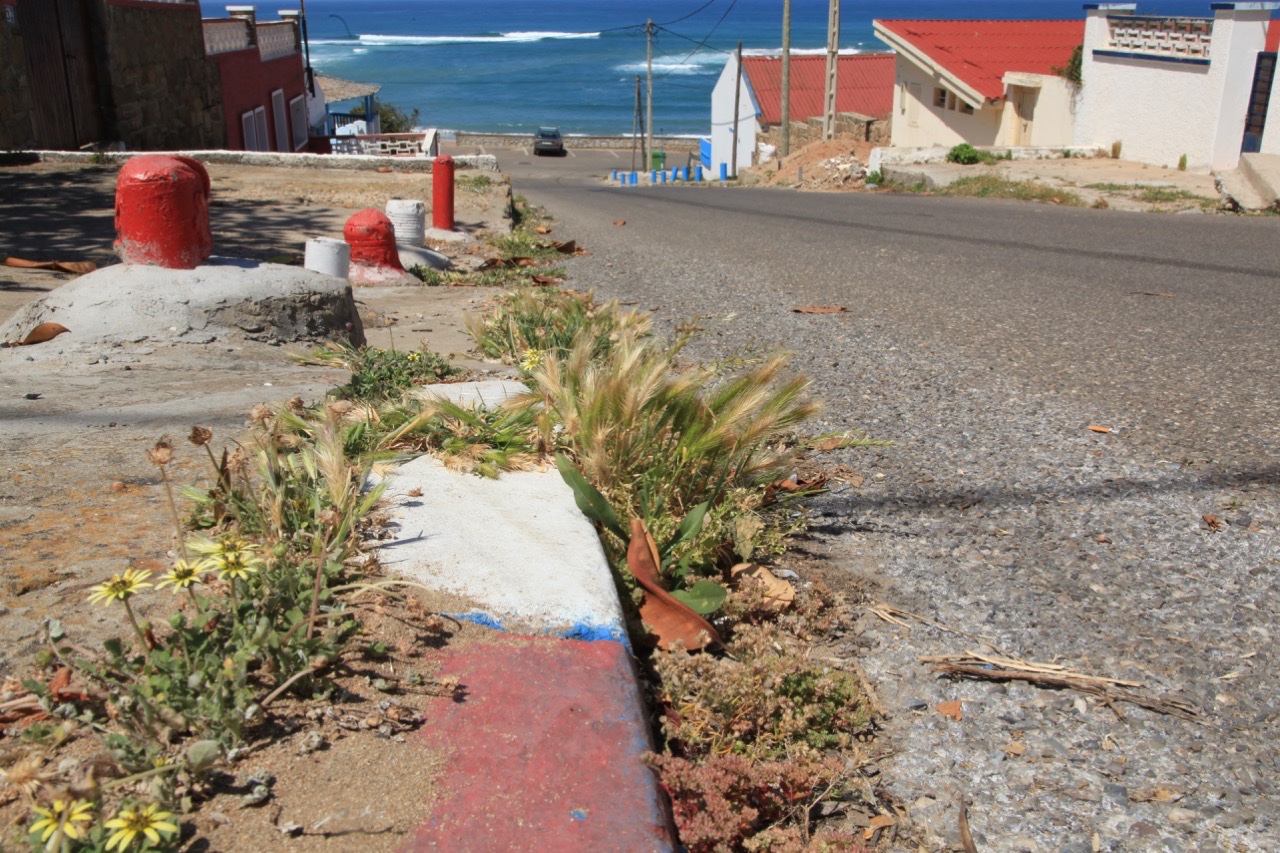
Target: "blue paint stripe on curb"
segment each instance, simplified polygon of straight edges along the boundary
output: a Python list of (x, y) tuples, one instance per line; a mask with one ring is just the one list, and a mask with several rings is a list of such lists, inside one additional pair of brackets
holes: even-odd
[[(632, 651), (629, 635), (623, 628), (616, 626), (594, 625), (580, 622), (559, 631), (546, 631), (545, 635), (568, 639), (592, 642), (599, 641), (609, 641), (621, 643), (628, 652)], [(476, 611), (465, 613), (445, 613), (448, 617), (500, 631), (507, 631), (501, 620), (488, 613)]]

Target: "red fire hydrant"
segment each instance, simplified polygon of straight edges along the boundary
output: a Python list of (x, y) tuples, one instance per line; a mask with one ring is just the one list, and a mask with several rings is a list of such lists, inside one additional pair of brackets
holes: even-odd
[(117, 184), (115, 225), (117, 233), (114, 249), (125, 263), (153, 265), (175, 269), (194, 269), (211, 255), (213, 245), (209, 216), (210, 178), (201, 162), (188, 157), (167, 155), (142, 155), (130, 159), (121, 169)]
[(447, 155), (436, 157), (432, 162), (432, 224), (435, 229), (450, 231), (454, 230), (455, 223), (454, 216), (455, 166), (453, 159)]

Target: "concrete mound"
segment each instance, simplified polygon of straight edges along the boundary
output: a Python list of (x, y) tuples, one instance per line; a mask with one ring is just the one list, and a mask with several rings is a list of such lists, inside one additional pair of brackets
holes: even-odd
[(243, 259), (211, 258), (207, 264), (188, 270), (124, 264), (107, 267), (84, 276), (19, 309), (0, 330), (0, 341), (19, 341), (40, 323), (56, 322), (71, 330), (57, 339), (61, 347), (140, 342), (205, 344), (221, 341), (247, 340), (274, 343), (341, 338), (360, 346), (365, 339), (350, 285), (344, 280), (294, 267)]

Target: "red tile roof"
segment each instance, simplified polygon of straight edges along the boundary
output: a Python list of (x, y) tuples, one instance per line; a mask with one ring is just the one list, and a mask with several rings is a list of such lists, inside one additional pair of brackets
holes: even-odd
[(990, 100), (1004, 96), (1003, 75), (1007, 72), (1050, 74), (1067, 64), (1074, 49), (1083, 42), (1084, 20), (1014, 21), (984, 20), (880, 20), (875, 23), (921, 52), (945, 71)]
[(1264, 50), (1268, 52), (1277, 52), (1280, 48), (1280, 19), (1273, 18), (1268, 21), (1267, 33)]
[[(890, 53), (867, 53), (838, 56), (836, 112), (852, 112), (874, 117), (885, 117), (891, 112), (894, 86), (894, 55)], [(790, 67), (790, 119), (795, 121), (824, 116), (825, 107), (826, 55), (792, 55)], [(754, 94), (761, 113), (760, 120), (763, 124), (776, 124), (781, 122), (781, 56), (744, 56), (742, 61), (744, 73)]]

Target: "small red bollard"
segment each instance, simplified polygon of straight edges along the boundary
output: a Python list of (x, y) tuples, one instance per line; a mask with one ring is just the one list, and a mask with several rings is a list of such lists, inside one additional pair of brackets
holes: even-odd
[(211, 255), (213, 244), (208, 211), (211, 184), (207, 171), (200, 162), (189, 157), (168, 155), (142, 155), (130, 159), (121, 169), (117, 184), (115, 224), (117, 233), (114, 248), (124, 263), (153, 265), (173, 269), (195, 269)]
[(393, 223), (385, 214), (375, 208), (367, 208), (351, 216), (344, 227), (344, 239), (350, 246), (350, 282), (362, 284), (375, 284), (416, 280), (404, 270), (399, 258)]
[(432, 224), (435, 229), (453, 232), (455, 224), (454, 218), (455, 168), (453, 159), (447, 155), (436, 157), (432, 163)]

